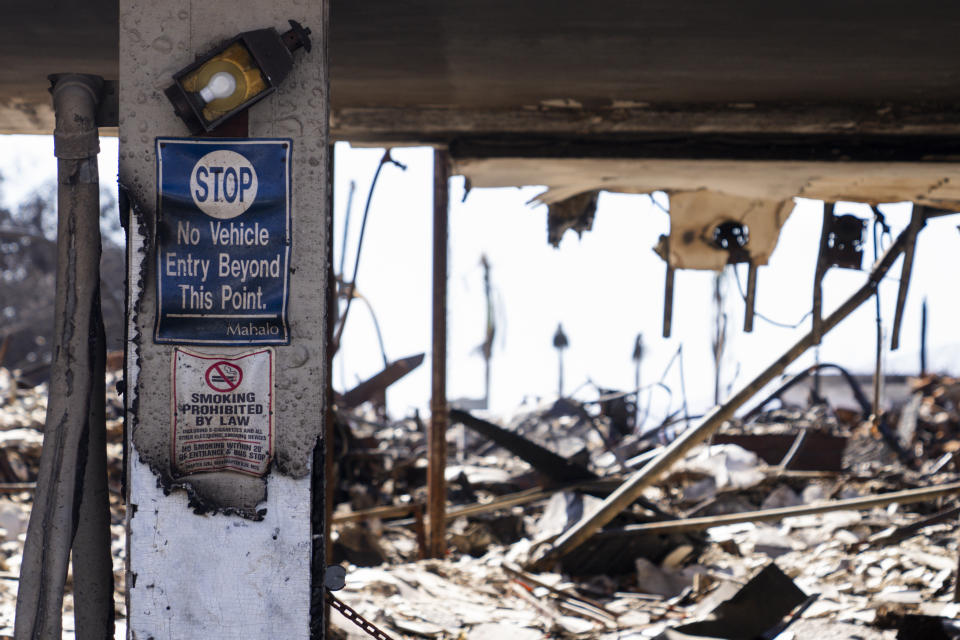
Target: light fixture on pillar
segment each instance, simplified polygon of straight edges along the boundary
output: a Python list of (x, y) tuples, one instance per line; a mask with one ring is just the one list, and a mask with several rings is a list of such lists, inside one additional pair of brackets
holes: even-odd
[(241, 33), (173, 75), (174, 83), (164, 91), (175, 111), (194, 135), (211, 131), (231, 118), (272, 93), (293, 68), (293, 51), (302, 48), (311, 51), (310, 29), (302, 27), (297, 21), (290, 20), (291, 29), (281, 35), (274, 27)]

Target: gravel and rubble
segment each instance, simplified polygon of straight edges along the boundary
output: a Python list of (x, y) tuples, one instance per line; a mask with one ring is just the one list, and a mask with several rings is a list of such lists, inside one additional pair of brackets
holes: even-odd
[[(686, 541), (674, 537), (667, 545), (636, 545), (632, 548), (654, 552), (624, 562), (622, 554), (613, 554), (607, 571), (585, 576), (574, 572), (526, 574), (523, 569), (538, 543), (555, 535), (597, 505), (604, 493), (566, 490), (520, 505), (451, 520), (447, 532), (448, 554), (443, 560), (420, 560), (411, 517), (360, 519), (334, 527), (334, 538), (375, 537), (384, 561), (364, 566), (339, 557), (347, 568), (347, 587), (335, 595), (395, 637), (474, 638), (607, 638), (705, 637), (660, 634), (708, 614), (721, 587), (739, 587), (772, 562), (811, 598), (789, 626), (770, 638), (859, 638), (863, 640), (928, 637), (911, 633), (915, 620), (946, 621), (960, 616), (960, 604), (955, 603), (960, 530), (956, 514), (906, 535), (894, 536), (959, 503), (952, 495), (932, 501), (786, 517), (774, 522), (745, 522), (692, 532)], [(917, 465), (903, 464), (873, 424), (852, 411), (818, 406), (803, 409), (784, 407), (762, 413), (754, 423), (731, 422), (720, 434), (765, 436), (817, 430), (846, 450), (830, 453), (843, 467), (818, 470), (787, 469), (733, 443), (706, 445), (694, 450), (644, 493), (642, 503), (610, 526), (809, 505), (957, 482), (960, 472), (951, 455), (960, 441), (960, 420), (954, 379), (933, 377), (915, 382), (919, 411), (912, 441), (901, 443), (916, 455)], [(616, 483), (630, 467), (623, 463), (670, 438), (620, 434), (593, 405), (566, 400), (523, 412), (498, 423)], [(488, 503), (550, 484), (531, 466), (483, 438), (454, 425), (450, 434), (450, 504)], [(381, 429), (342, 413), (342, 421), (390, 458), (392, 467), (424, 468), (425, 435), (412, 419)], [(416, 478), (402, 491), (391, 498), (394, 505), (423, 502), (422, 479)], [(355, 497), (366, 493), (358, 487), (338, 507), (338, 515), (354, 514), (372, 505)], [(365, 638), (360, 630), (333, 613), (334, 630), (340, 637)], [(610, 615), (570, 604), (575, 597), (587, 598)], [(941, 637), (956, 637), (945, 621)], [(897, 426), (902, 408), (891, 418)], [(600, 546), (593, 559), (608, 552)]]
[[(960, 386), (955, 379), (930, 377), (915, 382), (916, 400), (890, 419), (917, 464), (908, 464), (894, 454), (874, 425), (824, 407), (775, 409), (753, 423), (732, 423), (720, 433), (764, 435), (815, 429), (846, 440), (841, 470), (792, 469), (765, 461), (760, 454), (729, 443), (702, 445), (677, 464), (602, 533), (628, 532), (625, 538), (604, 538), (576, 562), (563, 563), (553, 572), (530, 573), (527, 567), (537, 548), (592, 511), (632, 468), (643, 465), (643, 453), (661, 447), (670, 435), (639, 436), (599, 410), (601, 403), (567, 400), (526, 409), (507, 421), (484, 417), (586, 469), (591, 477), (565, 486), (550, 481), (539, 468), (457, 424), (449, 432), (447, 557), (439, 560), (421, 559), (426, 447), (425, 428), (418, 415), (394, 422), (365, 407), (338, 412), (336, 509), (333, 528), (334, 560), (347, 568), (346, 587), (334, 595), (395, 638), (598, 638), (606, 640), (687, 637), (670, 630), (710, 614), (727, 593), (741, 588), (772, 562), (809, 598), (776, 638), (859, 638), (863, 640), (926, 637), (910, 633), (927, 622), (960, 618), (956, 595), (958, 548), (957, 498), (795, 516), (767, 522), (744, 522), (670, 534), (629, 534), (629, 526), (806, 505), (958, 482), (960, 473), (952, 454), (960, 450)], [(41, 445), (46, 387), (21, 388), (10, 373), (0, 368), (0, 639), (12, 637), (17, 579)], [(111, 376), (108, 421), (117, 636), (124, 637), (124, 531), (121, 492), (122, 436), (121, 405)], [(331, 613), (332, 637), (363, 638), (367, 635), (335, 612)], [(72, 598), (65, 597), (65, 637), (72, 637)], [(364, 515), (374, 507), (395, 506), (398, 512), (378, 517)], [(900, 428), (907, 412), (912, 413), (910, 430)]]
[[(17, 590), (23, 546), (26, 534), (43, 441), (43, 431), (47, 401), (47, 386), (25, 387), (11, 371), (0, 367), (0, 640), (12, 639)], [(115, 638), (126, 638), (124, 585), (125, 581), (125, 509), (121, 498), (123, 446), (122, 402), (115, 390), (119, 372), (107, 373), (106, 425), (107, 429), (108, 479), (110, 492), (112, 552), (115, 589), (114, 598), (117, 620)], [(68, 573), (64, 600), (63, 639), (74, 638), (73, 600), (71, 590), (72, 579)]]

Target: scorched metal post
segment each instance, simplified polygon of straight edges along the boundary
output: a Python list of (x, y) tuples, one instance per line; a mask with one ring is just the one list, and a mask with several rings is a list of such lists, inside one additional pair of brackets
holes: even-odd
[(434, 154), (433, 213), (432, 333), (432, 382), (428, 472), (429, 556), (437, 558), (445, 554), (445, 511), (446, 491), (444, 474), (446, 465), (446, 433), (449, 420), (446, 393), (447, 323), (447, 285), (449, 181), (449, 159), (446, 151), (436, 150)]

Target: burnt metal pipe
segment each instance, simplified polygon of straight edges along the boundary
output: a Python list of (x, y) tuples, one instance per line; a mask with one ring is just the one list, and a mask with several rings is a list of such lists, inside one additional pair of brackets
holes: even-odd
[(845, 369), (838, 365), (830, 363), (819, 363), (811, 366), (797, 374), (774, 391), (745, 414), (742, 419), (744, 423), (748, 423), (760, 413), (766, 405), (778, 398), (788, 390), (814, 373), (827, 369), (836, 369), (846, 381), (861, 409), (861, 417), (866, 420), (872, 414), (871, 405), (858, 381)]
[(97, 106), (105, 83), (97, 75), (61, 74), (50, 77), (56, 118), (55, 153), (58, 159), (58, 223), (54, 350), (39, 476), (23, 556), (16, 609), (15, 638), (21, 640), (61, 637), (63, 592), (72, 547), (77, 638), (81, 640), (113, 638), (113, 579), (109, 529), (110, 519), (106, 472), (104, 405), (105, 338), (100, 307), (99, 272), (100, 252)]

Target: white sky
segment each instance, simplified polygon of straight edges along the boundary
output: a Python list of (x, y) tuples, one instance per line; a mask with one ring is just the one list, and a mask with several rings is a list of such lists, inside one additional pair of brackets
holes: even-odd
[[(499, 307), (498, 331), (492, 368), (491, 408), (504, 413), (526, 399), (556, 394), (557, 365), (551, 337), (561, 321), (571, 344), (565, 355), (567, 392), (590, 380), (608, 388), (629, 389), (634, 383), (632, 352), (636, 333), (644, 333), (646, 351), (642, 372), (643, 382), (657, 380), (679, 344), (683, 343), (687, 393), (692, 414), (701, 412), (713, 403), (712, 272), (680, 271), (676, 276), (673, 337), (660, 338), (665, 264), (650, 249), (668, 228), (668, 217), (645, 196), (603, 193), (593, 228), (579, 239), (570, 231), (556, 250), (546, 240), (546, 207), (526, 204), (543, 189), (474, 189), (463, 203), (463, 180), (455, 177), (451, 184), (448, 397), (483, 397), (483, 361), (475, 349), (483, 340), (486, 317), (480, 254), (488, 254)], [(432, 149), (395, 149), (392, 156), (409, 167), (406, 171), (384, 166), (371, 206), (357, 284), (378, 315), (390, 360), (425, 351), (428, 356), (421, 368), (390, 388), (390, 413), (399, 416), (429, 406), (431, 329)], [(887, 372), (913, 374), (918, 368), (920, 301), (926, 296), (929, 309), (929, 367), (957, 373), (960, 343), (954, 336), (960, 310), (955, 288), (960, 265), (958, 216), (931, 221), (920, 236), (899, 351), (886, 354)], [(799, 200), (768, 266), (759, 269), (757, 312), (793, 324), (809, 310), (821, 215), (820, 202)], [(796, 331), (774, 327), (757, 318), (753, 334), (742, 333), (743, 303), (728, 270), (725, 282), (729, 323), (723, 381), (734, 390), (757, 374), (809, 329), (809, 319)], [(56, 165), (50, 137), (0, 136), (0, 203), (9, 207), (54, 177)], [(350, 180), (357, 181), (347, 247), (347, 274), (351, 272), (366, 193), (383, 150), (337, 145), (335, 168), (335, 265), (339, 265), (343, 225)], [(333, 373), (339, 391), (378, 372), (383, 364), (367, 308), (355, 301)], [(824, 339), (820, 357), (860, 372), (871, 372), (874, 358), (874, 304), (870, 300)], [(866, 274), (832, 268), (825, 279), (824, 316), (863, 283)], [(885, 329), (890, 333), (900, 266), (899, 262), (881, 288)], [(105, 137), (101, 143), (101, 180), (108, 184), (116, 174), (117, 140)], [(909, 204), (882, 205), (895, 236), (909, 221)], [(870, 216), (868, 206), (840, 202), (836, 212)], [(674, 389), (673, 408), (680, 406), (679, 378), (675, 367), (665, 382)], [(812, 351), (791, 367), (793, 372), (813, 362)]]

